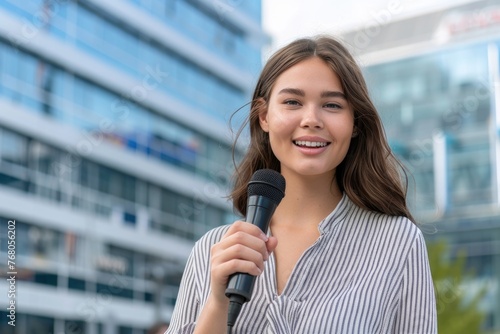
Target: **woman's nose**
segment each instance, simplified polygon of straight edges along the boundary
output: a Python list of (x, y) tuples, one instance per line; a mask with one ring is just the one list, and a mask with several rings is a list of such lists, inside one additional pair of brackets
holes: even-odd
[(302, 111), (304, 111), (303, 116), (301, 122), (301, 127), (312, 128), (321, 128), (323, 127), (323, 123), (321, 119), (320, 110), (321, 109), (315, 106), (308, 106)]

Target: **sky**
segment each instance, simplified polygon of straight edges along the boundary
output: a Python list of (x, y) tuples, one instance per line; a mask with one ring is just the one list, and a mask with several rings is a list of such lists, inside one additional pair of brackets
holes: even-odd
[(272, 37), (272, 43), (269, 48), (271, 52), (296, 38), (323, 33), (335, 34), (340, 32), (361, 28), (385, 19), (396, 20), (401, 19), (440, 8), (445, 8), (455, 4), (471, 2), (476, 0), (262, 0), (264, 30)]

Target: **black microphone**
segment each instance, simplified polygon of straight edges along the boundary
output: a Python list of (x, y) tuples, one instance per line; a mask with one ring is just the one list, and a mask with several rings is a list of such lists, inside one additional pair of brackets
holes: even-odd
[[(279, 173), (270, 169), (260, 169), (254, 173), (248, 185), (248, 195), (246, 221), (258, 226), (266, 235), (272, 215), (284, 196), (285, 186), (286, 185), (284, 177)], [(251, 298), (256, 277), (245, 273), (236, 273), (230, 276), (227, 288), (225, 294), (230, 300), (227, 325), (232, 328), (242, 308), (243, 303), (248, 302)]]

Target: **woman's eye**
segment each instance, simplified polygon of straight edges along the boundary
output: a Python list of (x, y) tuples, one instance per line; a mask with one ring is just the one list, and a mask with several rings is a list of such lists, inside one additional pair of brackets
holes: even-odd
[(295, 100), (287, 100), (283, 102), (285, 103), (283, 104), (290, 105), (299, 105), (299, 102)]
[(326, 109), (327, 108), (336, 109), (341, 109), (342, 107), (342, 106), (336, 103), (329, 103), (325, 104)]

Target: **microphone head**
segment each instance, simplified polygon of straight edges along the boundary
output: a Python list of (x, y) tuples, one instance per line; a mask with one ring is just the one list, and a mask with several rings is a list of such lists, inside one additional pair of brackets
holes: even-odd
[(286, 183), (284, 177), (279, 173), (273, 170), (269, 169), (259, 169), (253, 174), (251, 179), (248, 185), (248, 197), (255, 195), (260, 196), (266, 197), (270, 199), (278, 205), (281, 201), (284, 196), (284, 194)]

